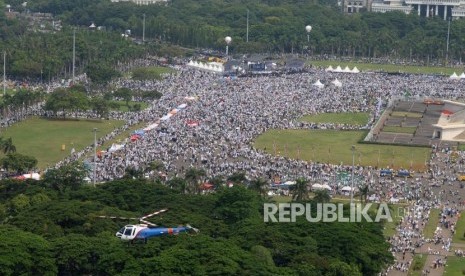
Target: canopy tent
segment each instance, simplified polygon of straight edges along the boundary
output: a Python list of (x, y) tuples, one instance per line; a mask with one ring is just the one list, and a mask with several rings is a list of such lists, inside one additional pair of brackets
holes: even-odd
[(355, 66), (352, 70), (352, 73), (359, 73), (360, 72), (358, 68), (356, 67)]
[(455, 71), (449, 78), (452, 79), (459, 79), (460, 78), (456, 73)]
[(142, 136), (145, 134), (145, 131), (141, 129), (134, 131), (134, 134)]
[(465, 74), (463, 71), (462, 73), (459, 77), (461, 78), (459, 79), (465, 79)]
[(325, 69), (326, 72), (330, 72), (334, 71), (334, 68), (330, 65), (329, 67)]
[(343, 71), (341, 67), (342, 66), (337, 66), (337, 68), (333, 71), (336, 72), (342, 72)]
[(117, 144), (113, 143), (111, 147), (108, 150), (108, 152), (113, 152), (121, 149), (125, 146), (121, 144)]
[(326, 184), (317, 184), (319, 183), (312, 185), (312, 190), (332, 190), (330, 186)]
[(157, 126), (158, 128), (158, 123), (154, 123), (149, 125), (142, 130), (146, 131), (149, 131), (156, 128)]
[(353, 71), (347, 66), (346, 66), (343, 71), (343, 72), (347, 73), (351, 73)]
[(319, 79), (312, 85), (319, 87), (317, 88), (323, 88), (324, 86), (325, 85), (321, 83)]
[(342, 87), (342, 83), (336, 78), (332, 83), (333, 84), (337, 87)]
[(22, 179), (29, 179), (40, 180), (41, 177), (39, 173), (33, 173), (31, 174), (25, 174), (21, 175), (25, 178)]
[(185, 103), (180, 105), (177, 107), (178, 110), (183, 109), (187, 107), (187, 103), (186, 105)]
[[(341, 191), (349, 191), (349, 193), (352, 189), (350, 186), (343, 186), (345, 187), (341, 188)], [(356, 188), (353, 189), (354, 191), (355, 189)]]
[(286, 185), (295, 185), (296, 183), (296, 181), (287, 181), (282, 184)]

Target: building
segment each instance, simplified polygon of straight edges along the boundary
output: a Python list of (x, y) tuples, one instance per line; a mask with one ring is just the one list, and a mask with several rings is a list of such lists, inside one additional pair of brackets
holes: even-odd
[(147, 5), (156, 4), (165, 3), (169, 1), (167, 0), (111, 0), (111, 2), (130, 2), (134, 3), (138, 5)]
[(416, 13), (420, 16), (425, 17), (440, 17), (446, 20), (449, 18), (455, 19), (465, 17), (465, 0), (344, 0), (343, 3), (344, 13), (355, 13), (364, 10), (375, 12), (381, 12), (400, 11), (407, 14)]
[(441, 115), (437, 123), (432, 125), (434, 129), (433, 138), (445, 141), (465, 142), (465, 104), (463, 103), (456, 102), (444, 100), (444, 107), (441, 113)]

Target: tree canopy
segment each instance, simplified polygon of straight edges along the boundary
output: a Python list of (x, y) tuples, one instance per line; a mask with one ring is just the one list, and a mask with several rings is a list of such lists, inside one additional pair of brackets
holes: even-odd
[[(55, 178), (47, 175), (44, 181), (20, 182), (0, 181), (0, 193), (2, 197), (0, 207), (2, 242), (0, 246), (1, 275), (24, 274), (57, 274), (79, 275), (88, 274), (111, 275), (120, 274), (143, 275), (204, 275), (208, 274), (235, 275), (376, 275), (393, 259), (382, 233), (382, 225), (378, 223), (310, 223), (303, 219), (293, 223), (263, 223), (263, 203), (270, 201), (261, 194), (260, 189), (248, 189), (241, 184), (230, 188), (221, 187), (213, 194), (200, 195), (195, 191), (189, 195), (179, 188), (171, 188), (145, 179), (128, 179), (110, 182), (95, 187), (69, 184), (69, 190), (53, 183)], [(148, 244), (128, 246), (113, 235), (121, 226), (132, 222), (97, 218), (99, 215), (128, 216), (137, 217), (167, 207), (169, 211), (160, 216), (150, 218), (157, 224), (170, 227), (189, 223), (201, 230), (199, 235), (168, 236), (150, 239)], [(12, 247), (16, 250), (6, 250)]]

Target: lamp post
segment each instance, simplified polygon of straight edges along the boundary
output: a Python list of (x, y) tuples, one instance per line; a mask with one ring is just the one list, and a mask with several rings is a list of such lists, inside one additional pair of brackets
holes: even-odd
[(354, 170), (355, 152), (355, 147), (353, 144), (351, 148), (352, 152), (352, 165), (351, 180), (351, 184), (350, 201), (351, 206), (353, 203), (353, 198), (354, 180)]
[(93, 129), (94, 135), (94, 158), (93, 175), (93, 182), (94, 188), (96, 185), (96, 175), (97, 157), (97, 152), (96, 147), (97, 149), (97, 143), (96, 134), (98, 129), (96, 128)]
[(449, 45), (450, 33), (450, 29), (451, 19), (449, 19), (448, 22), (447, 38), (446, 49), (446, 66), (448, 63), (449, 56), (448, 58), (449, 50)]
[(307, 33), (307, 60), (308, 58), (308, 53), (310, 53), (309, 38), (310, 40), (310, 33), (312, 29), (312, 26), (311, 25), (307, 25), (305, 28), (305, 30)]
[(226, 56), (228, 56), (228, 49), (230, 42), (231, 44), (232, 38), (230, 36), (226, 36), (225, 38), (226, 46)]
[(307, 33), (307, 41), (309, 44), (309, 38), (311, 30), (312, 30), (312, 26), (308, 25), (305, 27), (305, 29)]

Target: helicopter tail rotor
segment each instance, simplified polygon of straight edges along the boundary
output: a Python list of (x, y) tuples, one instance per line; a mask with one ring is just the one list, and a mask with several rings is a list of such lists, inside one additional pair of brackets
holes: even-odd
[(198, 233), (200, 232), (199, 229), (195, 228), (188, 224), (187, 223), (186, 227), (188, 230), (192, 232), (197, 234)]

